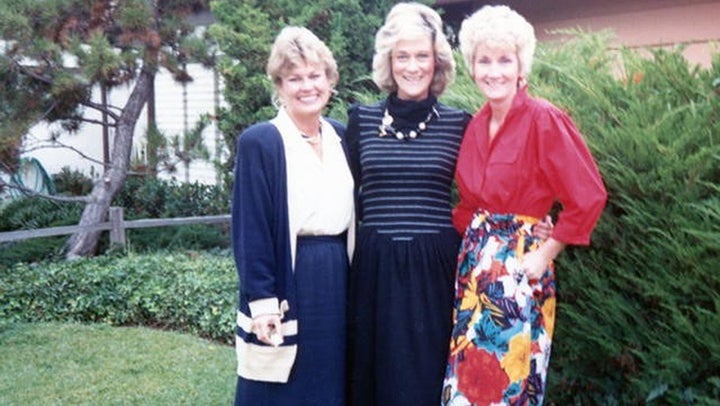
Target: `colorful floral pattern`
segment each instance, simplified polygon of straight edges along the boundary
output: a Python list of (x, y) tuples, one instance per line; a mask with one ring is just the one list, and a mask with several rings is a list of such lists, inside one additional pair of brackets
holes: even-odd
[(444, 386), (442, 404), (450, 406), (491, 405), (542, 405), (555, 320), (555, 290), (554, 265), (550, 264), (540, 280), (528, 280), (519, 266), (524, 254), (538, 248), (539, 240), (532, 235), (532, 227), (539, 220), (529, 217), (479, 211), (475, 215), (464, 236), (458, 259), (453, 329)]

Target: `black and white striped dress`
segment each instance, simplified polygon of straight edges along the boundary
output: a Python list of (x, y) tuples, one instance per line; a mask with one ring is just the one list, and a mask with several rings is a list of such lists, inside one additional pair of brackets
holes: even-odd
[(358, 206), (359, 228), (350, 280), (350, 405), (435, 405), (439, 403), (451, 325), (453, 282), (460, 237), (451, 223), (451, 191), (458, 150), (469, 115), (462, 111), (435, 103), (438, 115), (429, 121), (426, 129), (416, 139), (400, 140), (391, 135), (379, 137), (379, 129), (387, 100), (370, 106), (356, 106), (351, 109), (346, 133), (350, 148), (351, 163), (358, 188)]

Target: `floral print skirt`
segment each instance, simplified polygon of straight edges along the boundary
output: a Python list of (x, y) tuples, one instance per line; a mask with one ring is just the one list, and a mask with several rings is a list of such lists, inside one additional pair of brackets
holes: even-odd
[(519, 266), (524, 254), (538, 248), (540, 240), (532, 235), (532, 227), (539, 221), (531, 217), (477, 211), (464, 236), (458, 258), (451, 341), (443, 388), (442, 405), (541, 405), (543, 401), (555, 316), (555, 288), (554, 265), (550, 263), (540, 280), (529, 280)]

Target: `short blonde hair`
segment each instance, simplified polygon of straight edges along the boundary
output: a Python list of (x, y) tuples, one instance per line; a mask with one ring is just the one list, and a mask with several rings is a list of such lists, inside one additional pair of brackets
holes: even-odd
[(276, 90), (282, 85), (282, 76), (292, 69), (303, 63), (321, 65), (325, 65), (325, 72), (332, 87), (337, 84), (339, 76), (336, 62), (331, 51), (315, 34), (305, 27), (293, 26), (287, 26), (281, 30), (274, 41), (266, 67), (266, 72), (272, 81)]
[(475, 53), (479, 44), (490, 47), (501, 47), (508, 46), (515, 49), (520, 65), (520, 75), (526, 81), (531, 70), (536, 43), (536, 39), (533, 26), (522, 16), (507, 6), (492, 6), (486, 5), (464, 20), (458, 35), (461, 52), (469, 71), (473, 74)]
[(375, 83), (381, 90), (388, 92), (394, 92), (398, 90), (397, 84), (393, 77), (392, 72), (391, 52), (398, 41), (416, 35), (429, 35), (433, 42), (435, 71), (430, 87), (430, 93), (438, 97), (455, 78), (455, 62), (450, 44), (443, 32), (443, 26), (441, 17), (436, 11), (424, 4), (408, 2), (396, 4), (389, 12), (383, 25), (376, 34), (372, 76)]

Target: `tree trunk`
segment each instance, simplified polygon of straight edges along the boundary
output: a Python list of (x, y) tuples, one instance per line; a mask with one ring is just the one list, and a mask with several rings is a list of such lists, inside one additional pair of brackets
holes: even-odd
[[(94, 186), (90, 196), (92, 200), (85, 206), (78, 226), (84, 226), (96, 225), (105, 221), (109, 207), (115, 194), (123, 187), (128, 171), (132, 147), (132, 143), (135, 126), (148, 97), (150, 87), (154, 73), (147, 68), (143, 68), (138, 77), (131, 94), (119, 118), (113, 142), (110, 160), (110, 166), (106, 167), (102, 177)], [(72, 235), (69, 239), (66, 246), (66, 258), (70, 259), (78, 257), (93, 255), (96, 250), (102, 231), (82, 231)]]

